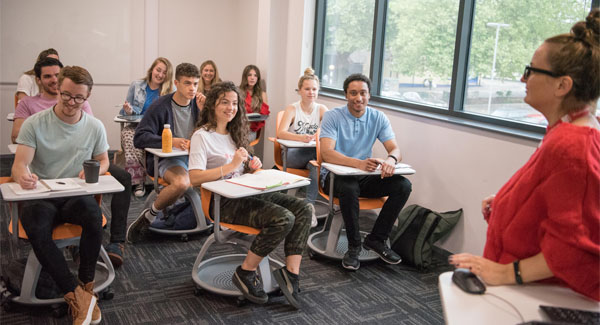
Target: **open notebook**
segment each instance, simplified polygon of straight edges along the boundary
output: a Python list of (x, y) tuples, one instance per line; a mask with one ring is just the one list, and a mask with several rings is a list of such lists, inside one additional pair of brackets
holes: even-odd
[[(322, 163), (322, 167), (331, 169), (335, 168), (335, 173), (341, 173), (346, 175), (361, 174), (365, 174), (365, 171), (353, 167), (338, 165), (327, 163)], [(403, 163), (396, 163), (395, 168), (397, 174), (402, 174), (401, 170), (402, 171), (406, 170), (409, 174), (415, 172), (410, 165)], [(375, 171), (376, 172), (380, 173), (381, 165), (379, 165)], [(330, 168), (327, 166), (332, 166)]]
[(82, 187), (73, 180), (74, 179), (68, 178), (62, 178), (60, 179), (54, 179), (40, 180), (37, 185), (35, 189), (24, 189), (17, 183), (10, 183), (9, 186), (14, 193), (18, 195), (40, 193), (52, 191), (61, 191), (76, 190)]
[(285, 185), (286, 185), (304, 180), (308, 180), (308, 178), (295, 175), (277, 170), (270, 169), (268, 170), (262, 170), (251, 174), (249, 173), (227, 180), (227, 182), (256, 189), (263, 190)]

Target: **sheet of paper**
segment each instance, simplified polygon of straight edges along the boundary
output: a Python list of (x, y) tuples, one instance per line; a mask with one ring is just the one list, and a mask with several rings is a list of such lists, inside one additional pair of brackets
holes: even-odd
[(307, 179), (307, 178), (271, 169), (272, 170), (264, 170), (251, 174), (250, 173), (227, 180), (227, 182), (256, 189), (263, 190), (289, 184)]
[(16, 194), (18, 195), (31, 194), (39, 193), (48, 192), (51, 190), (42, 183), (38, 182), (36, 188), (34, 189), (24, 189), (17, 183), (10, 183), (9, 186), (12, 191)]
[(76, 183), (73, 179), (69, 178), (63, 178), (59, 179), (49, 179), (41, 180), (40, 182), (45, 184), (50, 190), (55, 191), (60, 191), (80, 189), (81, 187), (80, 185)]

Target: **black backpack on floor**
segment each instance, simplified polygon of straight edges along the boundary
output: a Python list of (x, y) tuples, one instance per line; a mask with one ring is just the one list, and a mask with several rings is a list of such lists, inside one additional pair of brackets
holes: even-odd
[(432, 264), (432, 260), (434, 243), (448, 234), (458, 222), (463, 213), (463, 209), (439, 213), (417, 205), (412, 205), (403, 209), (398, 216), (398, 225), (392, 232), (390, 236), (391, 248), (402, 257), (404, 263), (422, 269), (426, 269)]
[[(26, 258), (21, 259), (11, 260), (6, 268), (2, 270), (2, 275), (1, 279), (7, 289), (11, 294), (16, 296), (20, 295), (23, 275), (26, 267)], [(61, 291), (56, 283), (49, 274), (42, 268), (37, 284), (35, 294), (38, 299), (49, 299), (62, 297), (63, 295)]]

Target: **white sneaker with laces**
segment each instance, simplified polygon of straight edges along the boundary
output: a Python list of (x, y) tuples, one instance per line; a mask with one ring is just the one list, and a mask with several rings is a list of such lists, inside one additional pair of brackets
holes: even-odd
[(137, 197), (139, 198), (144, 196), (145, 194), (145, 188), (144, 184), (140, 184), (136, 185), (134, 192), (135, 197)]
[(317, 226), (318, 225), (318, 221), (316, 215), (316, 210), (314, 204), (310, 203), (309, 204), (310, 208), (311, 206), (312, 215), (311, 224), (311, 228), (313, 228)]

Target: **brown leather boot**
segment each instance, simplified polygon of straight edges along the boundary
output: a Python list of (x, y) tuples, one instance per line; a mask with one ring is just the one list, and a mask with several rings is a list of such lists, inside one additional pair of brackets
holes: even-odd
[(101, 320), (101, 312), (98, 306), (97, 301), (98, 301), (97, 294), (95, 294), (93, 290), (94, 288), (94, 283), (93, 281), (86, 284), (81, 285), (85, 291), (91, 294), (96, 298), (96, 302), (93, 309), (92, 313), (91, 324), (99, 324)]
[(91, 324), (92, 316), (92, 312), (96, 303), (96, 297), (88, 292), (85, 291), (81, 286), (77, 286), (75, 290), (72, 292), (67, 293), (64, 297), (65, 301), (68, 303), (70, 312), (73, 320), (73, 325), (86, 325)]

